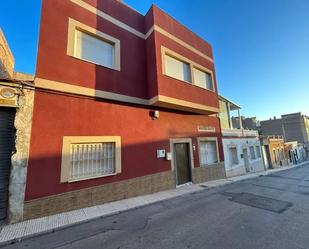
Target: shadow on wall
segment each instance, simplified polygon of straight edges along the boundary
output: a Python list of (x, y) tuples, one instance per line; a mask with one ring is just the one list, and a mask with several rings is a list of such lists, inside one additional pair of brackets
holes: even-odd
[[(157, 158), (157, 149), (161, 149), (170, 152), (170, 147), (169, 140), (164, 140), (135, 144), (130, 144), (124, 139), (122, 140), (121, 151), (121, 172), (120, 174), (69, 183), (61, 183), (62, 143), (62, 139), (60, 136), (56, 143), (52, 143), (48, 146), (39, 148), (34, 143), (30, 150), (35, 150), (28, 162), (27, 184), (25, 200), (27, 201), (52, 195), (60, 194), (66, 192), (102, 185), (110, 183), (163, 172), (171, 170), (171, 162), (163, 158)], [(93, 164), (98, 166), (95, 156), (98, 156), (98, 146), (92, 153), (85, 146), (84, 151), (80, 149), (79, 153), (92, 164), (86, 169), (90, 172)], [(199, 159), (198, 148), (196, 138), (193, 138), (192, 141), (195, 146), (193, 153), (195, 167), (199, 167)], [(76, 161), (77, 167), (80, 171), (80, 176), (87, 177), (86, 172), (83, 172), (82, 167)], [(180, 134), (177, 138), (192, 138), (192, 134)], [(112, 153), (108, 149), (102, 150), (101, 146), (101, 153), (105, 152), (110, 157), (107, 153)], [(77, 161), (80, 161), (80, 158), (73, 158)], [(47, 156), (53, 153), (55, 156)], [(222, 160), (222, 151), (220, 155)], [(68, 156), (72, 159), (72, 155)]]

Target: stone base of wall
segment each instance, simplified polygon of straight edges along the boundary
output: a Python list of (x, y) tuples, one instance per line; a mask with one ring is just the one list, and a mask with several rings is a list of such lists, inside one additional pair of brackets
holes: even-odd
[(227, 178), (228, 178), (236, 176), (243, 175), (247, 173), (245, 169), (245, 166), (244, 165), (241, 165), (237, 166), (235, 168), (235, 166), (232, 168), (228, 168), (230, 169), (226, 170), (226, 174)]
[(221, 179), (226, 178), (225, 168), (224, 166), (224, 162), (220, 163), (218, 163), (210, 166), (194, 168), (193, 173), (193, 183), (197, 184), (200, 183), (208, 181)]
[(157, 192), (175, 188), (176, 185), (175, 180), (175, 175), (173, 171), (169, 171), (136, 178), (117, 182), (80, 190), (42, 198), (25, 202), (24, 209), (24, 220), (36, 218), (83, 208), (128, 198)]
[(250, 173), (260, 172), (265, 170), (264, 163), (262, 159), (258, 159), (260, 160), (256, 160), (252, 162), (250, 162)]

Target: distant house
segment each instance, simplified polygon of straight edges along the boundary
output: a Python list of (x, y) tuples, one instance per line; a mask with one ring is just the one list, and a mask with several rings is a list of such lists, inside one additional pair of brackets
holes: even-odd
[(233, 115), (232, 120), (233, 128), (234, 128), (240, 129), (240, 119), (242, 123), (242, 127), (245, 129), (252, 130), (258, 130), (259, 126), (259, 122), (256, 117), (249, 117), (249, 118), (242, 116), (240, 118), (238, 117), (234, 117)]
[(231, 111), (237, 111), (239, 115), (239, 121), (240, 119), (240, 106), (221, 96), (220, 96), (219, 100), (220, 108), (220, 117), (222, 133), (223, 148), (225, 161), (225, 168), (227, 177), (233, 177), (231, 176), (241, 175), (250, 172), (256, 172), (264, 170), (264, 166), (261, 151), (259, 136), (258, 132), (254, 130), (247, 130), (242, 127), (242, 123), (239, 124), (239, 129), (233, 127), (231, 116)]
[(283, 136), (261, 136), (260, 139), (261, 139), (262, 151), (263, 156), (266, 169), (271, 168), (277, 168), (281, 166), (285, 166), (289, 164), (289, 158), (288, 151), (286, 151)]
[(261, 121), (261, 133), (266, 136), (271, 135), (278, 135), (283, 136), (285, 142), (291, 142), (296, 141), (303, 144), (309, 149), (309, 117), (300, 113), (293, 113), (291, 114), (282, 115), (280, 119), (274, 118), (269, 120)]

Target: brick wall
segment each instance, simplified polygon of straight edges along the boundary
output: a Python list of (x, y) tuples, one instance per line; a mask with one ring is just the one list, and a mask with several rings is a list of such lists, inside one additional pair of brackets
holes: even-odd
[[(117, 182), (80, 190), (33, 200), (25, 202), (24, 209), (24, 215), (23, 219), (26, 220), (69, 211), (101, 204), (119, 200), (158, 192), (175, 188), (176, 185), (175, 172), (171, 171), (164, 172)], [(225, 178), (224, 162), (218, 163), (208, 167), (199, 167), (193, 169), (193, 183), (197, 184), (203, 182)]]
[(131, 179), (108, 184), (66, 193), (38, 199), (26, 202), (24, 208), (24, 220), (40, 217), (73, 210), (101, 204), (142, 195), (149, 194), (170, 189), (175, 188), (175, 179), (174, 172), (170, 171), (150, 175)]
[(209, 181), (221, 179), (226, 178), (225, 168), (224, 166), (224, 162), (222, 162), (210, 166), (194, 168), (193, 173), (193, 183), (196, 184)]

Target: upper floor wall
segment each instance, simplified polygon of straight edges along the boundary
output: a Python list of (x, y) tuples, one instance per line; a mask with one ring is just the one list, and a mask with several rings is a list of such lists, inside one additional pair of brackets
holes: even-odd
[(119, 1), (113, 0), (43, 0), (37, 68), (36, 74), (37, 78), (36, 83), (39, 87), (68, 92), (72, 91), (78, 94), (82, 94), (138, 104), (159, 106), (205, 114), (219, 113), (219, 106), (214, 65), (211, 46), (203, 40), (155, 6), (151, 7), (145, 17)]

